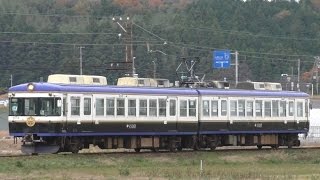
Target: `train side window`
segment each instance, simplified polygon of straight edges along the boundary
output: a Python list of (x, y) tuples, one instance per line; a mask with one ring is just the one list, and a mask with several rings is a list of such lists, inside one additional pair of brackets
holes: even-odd
[(159, 99), (159, 116), (163, 116), (161, 117), (166, 116), (166, 99)]
[(83, 106), (84, 110), (84, 115), (91, 115), (91, 98), (84, 98), (84, 108)]
[(253, 116), (253, 101), (247, 101), (246, 106), (246, 116), (251, 117)]
[(204, 100), (203, 103), (203, 116), (209, 116), (209, 100)]
[(106, 102), (106, 115), (110, 115), (114, 116), (115, 108), (115, 100), (113, 99), (108, 99), (107, 97)]
[(96, 101), (96, 115), (99, 116), (103, 116), (104, 114), (104, 99), (102, 98), (97, 98)]
[(128, 116), (136, 116), (136, 100), (130, 99), (128, 101)]
[(303, 102), (297, 102), (297, 116), (299, 117), (303, 117)]
[(273, 100), (272, 103), (272, 117), (278, 117), (279, 115), (279, 101), (277, 100)]
[(182, 117), (186, 117), (187, 115), (187, 101), (185, 100), (180, 100), (180, 104), (179, 102), (180, 108), (180, 116)]
[(280, 101), (280, 110), (279, 108), (280, 113), (280, 117), (285, 117), (286, 115), (287, 110), (286, 109), (286, 101)]
[(221, 116), (227, 116), (227, 115), (228, 107), (227, 109), (228, 105), (227, 107), (227, 101), (225, 100), (221, 100)]
[(255, 112), (257, 117), (262, 117), (262, 100), (256, 100), (255, 103)]
[(289, 116), (294, 116), (294, 103), (295, 102), (291, 101), (289, 103)]
[(237, 101), (235, 100), (231, 100), (230, 102), (230, 106), (231, 116), (237, 116)]
[(157, 116), (157, 100), (155, 99), (150, 99), (149, 102), (149, 116)]
[(119, 99), (117, 99), (117, 116), (124, 116), (125, 114), (125, 100), (121, 98)]
[(78, 115), (76, 116), (80, 115), (80, 97), (74, 97), (74, 96), (70, 98), (71, 102), (71, 115)]
[(139, 116), (147, 116), (147, 100), (143, 99), (145, 100), (140, 99), (139, 102)]
[(170, 116), (176, 116), (176, 100), (171, 99), (170, 102)]
[(191, 116), (195, 117), (196, 115), (196, 100), (189, 100), (189, 116)]
[(211, 109), (211, 116), (213, 116), (217, 117), (218, 115), (218, 101), (216, 100), (212, 100), (211, 103), (212, 108)]
[(240, 116), (244, 117), (245, 115), (245, 100), (239, 100), (238, 102), (238, 106), (239, 116)]
[(265, 117), (271, 117), (271, 102), (269, 101), (265, 101), (264, 103)]

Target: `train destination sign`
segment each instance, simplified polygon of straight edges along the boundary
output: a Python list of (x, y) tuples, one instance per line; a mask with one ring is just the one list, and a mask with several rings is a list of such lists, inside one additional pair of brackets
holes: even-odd
[(213, 51), (213, 68), (229, 68), (230, 66), (230, 51), (228, 50), (216, 50), (218, 51)]

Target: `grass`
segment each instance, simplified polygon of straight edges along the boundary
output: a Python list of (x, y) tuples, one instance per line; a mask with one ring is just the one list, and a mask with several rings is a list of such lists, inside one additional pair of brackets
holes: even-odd
[[(307, 150), (293, 149), (295, 150), (279, 150), (275, 151), (271, 150), (253, 151), (211, 151), (173, 153), (156, 153), (106, 154), (97, 154), (75, 155), (71, 154), (63, 155), (46, 155), (19, 157), (10, 158), (6, 157), (1, 158), (0, 163), (0, 178), (3, 179), (98, 179), (198, 179), (320, 179), (320, 150), (313, 149)], [(203, 171), (200, 173), (200, 160), (203, 160)]]

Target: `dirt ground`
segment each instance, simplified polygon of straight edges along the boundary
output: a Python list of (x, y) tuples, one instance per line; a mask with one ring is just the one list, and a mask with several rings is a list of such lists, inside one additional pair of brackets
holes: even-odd
[(20, 148), (21, 144), (19, 140), (17, 144), (14, 144), (14, 141), (12, 137), (10, 137), (8, 131), (0, 131), (0, 155), (13, 154), (19, 154), (21, 153)]

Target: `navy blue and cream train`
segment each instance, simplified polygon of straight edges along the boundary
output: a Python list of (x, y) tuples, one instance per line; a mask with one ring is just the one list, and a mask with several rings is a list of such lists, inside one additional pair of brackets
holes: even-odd
[(10, 88), (9, 93), (10, 110), (8, 119), (10, 135), (16, 137), (22, 137), (22, 151), (26, 153), (48, 152), (52, 153), (61, 152), (71, 152), (75, 153), (84, 148), (89, 148), (90, 144), (96, 145), (103, 149), (120, 148), (134, 149), (138, 151), (142, 149), (151, 149), (155, 151), (162, 149), (173, 151), (188, 148), (196, 149), (235, 145), (253, 145), (258, 147), (269, 146), (276, 148), (280, 146), (299, 146), (298, 134), (307, 133), (309, 128), (309, 95), (303, 92), (281, 91), (253, 90), (194, 88), (167, 88), (145, 87), (128, 87), (93, 85), (80, 85), (45, 83), (34, 83), (22, 84)]

